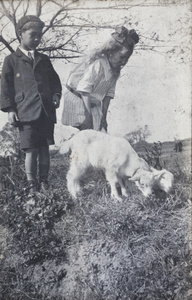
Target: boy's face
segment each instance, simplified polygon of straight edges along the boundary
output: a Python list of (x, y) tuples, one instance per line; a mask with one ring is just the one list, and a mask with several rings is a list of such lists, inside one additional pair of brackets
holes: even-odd
[(37, 25), (32, 25), (34, 26), (26, 30), (21, 32), (20, 34), (21, 46), (22, 48), (28, 51), (31, 50), (35, 50), (36, 48), (40, 43), (42, 36), (42, 29), (41, 27)]

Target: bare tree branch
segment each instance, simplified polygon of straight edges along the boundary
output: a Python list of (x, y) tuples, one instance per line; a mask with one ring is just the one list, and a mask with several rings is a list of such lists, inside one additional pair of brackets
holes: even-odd
[[(18, 1), (18, 3), (14, 10), (15, 10), (15, 16), (22, 3), (22, 0), (20, 1)], [(28, 2), (28, 1), (27, 0), (27, 2)]]
[(9, 11), (6, 7), (4, 3), (4, 0), (1, 0), (1, 6), (3, 10), (4, 15), (7, 16), (7, 17), (14, 25), (14, 21), (13, 17)]
[(44, 35), (46, 31), (47, 32), (50, 28), (52, 28), (54, 21), (57, 17), (57, 16), (61, 14), (61, 11), (62, 13), (65, 9), (66, 8), (62, 8), (51, 18), (53, 19), (51, 19), (49, 24), (43, 32)]
[(81, 28), (73, 34), (63, 45), (64, 46), (70, 42), (76, 35), (80, 32)]
[(50, 59), (67, 59), (65, 60), (72, 59), (82, 57), (80, 55), (78, 56), (58, 56), (50, 55), (50, 57), (49, 55)]
[(0, 37), (0, 42), (4, 44), (9, 51), (13, 53), (14, 51), (12, 47), (11, 47), (9, 43), (7, 43), (7, 42), (2, 36), (1, 34)]
[(29, 7), (29, 4), (30, 0), (26, 0), (27, 3), (26, 6), (24, 13), (24, 15), (26, 15), (28, 11)]
[(15, 16), (16, 12), (16, 8), (15, 10), (14, 5), (13, 0), (11, 1), (12, 15), (13, 21), (12, 22), (16, 28), (16, 23), (17, 25), (16, 20), (16, 14)]
[(41, 0), (37, 0), (36, 3), (36, 16), (40, 17), (39, 16), (41, 15), (42, 1)]
[[(119, 21), (118, 17), (112, 21), (102, 20), (102, 23), (94, 22), (92, 16), (91, 12), (110, 11), (108, 12), (114, 11), (129, 10), (135, 7), (140, 6), (138, 7), (158, 6), (158, 4), (152, 4), (145, 0), (136, 2), (139, 4), (135, 5), (135, 1), (131, 0), (121, 3), (111, 1), (109, 5), (100, 5), (93, 7), (89, 6), (89, 2), (87, 0), (87, 5), (80, 5), (81, 1), (77, 1), (78, 5), (73, 0), (69, 2), (64, 0), (0, 0), (0, 18), (2, 25), (0, 41), (3, 46), (0, 50), (5, 47), (13, 53), (14, 41), (9, 35), (11, 29), (10, 22), (16, 27), (16, 21), (18, 16), (23, 12), (24, 15), (31, 14), (31, 8), (35, 10), (35, 14), (40, 17), (48, 13), (49, 13), (50, 18), (44, 29), (43, 34), (42, 47), (37, 50), (47, 52), (51, 58), (74, 58), (73, 53), (80, 53), (78, 47), (82, 47), (80, 43), (78, 46), (78, 38), (84, 35), (89, 35), (102, 29), (113, 29), (117, 24), (133, 26), (137, 27), (139, 20), (133, 20), (133, 16), (128, 17), (124, 15)], [(136, 46), (136, 51), (145, 51), (153, 53), (155, 52), (164, 55), (168, 54), (170, 58), (177, 53), (178, 59), (182, 59), (182, 51), (184, 51), (181, 45), (168, 43), (153, 30), (155, 29), (144, 31), (140, 25), (140, 31), (142, 31), (142, 36), (139, 31), (140, 41)], [(184, 27), (181, 26), (180, 30), (182, 31), (184, 37)], [(169, 34), (173, 36), (176, 33), (173, 31)], [(5, 22), (6, 17), (10, 21), (6, 23)], [(186, 25), (189, 20), (188, 18), (184, 23)], [(189, 28), (187, 29), (189, 34)], [(72, 54), (70, 57), (70, 51)]]

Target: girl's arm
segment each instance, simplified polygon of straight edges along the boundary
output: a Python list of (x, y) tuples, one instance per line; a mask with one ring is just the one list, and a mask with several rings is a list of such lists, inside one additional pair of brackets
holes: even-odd
[(86, 115), (86, 118), (84, 122), (81, 127), (81, 130), (88, 129), (92, 128), (93, 121), (92, 117), (91, 108), (91, 103), (89, 97), (90, 97), (88, 93), (83, 92), (82, 94), (81, 92), (81, 96), (85, 106), (86, 112), (85, 117)]
[(107, 96), (106, 96), (103, 101), (102, 111), (103, 113), (103, 117), (106, 119), (108, 109), (111, 99), (111, 97)]
[(112, 98), (108, 96), (106, 96), (103, 101), (102, 110), (103, 115), (102, 117), (100, 130), (102, 130), (102, 128), (106, 129), (104, 130), (107, 131), (107, 128), (108, 126), (106, 118), (107, 118), (107, 113), (110, 102)]
[(91, 115), (91, 105), (89, 97), (89, 94), (84, 92), (80, 94), (82, 95), (81, 96), (83, 100), (85, 107), (89, 115), (90, 113)]

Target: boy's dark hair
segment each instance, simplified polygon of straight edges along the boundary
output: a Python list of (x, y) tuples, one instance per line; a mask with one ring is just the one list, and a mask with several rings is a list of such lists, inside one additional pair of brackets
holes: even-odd
[(29, 25), (29, 23), (34, 24), (38, 24), (42, 29), (45, 25), (45, 23), (38, 17), (34, 15), (26, 15), (24, 16), (20, 19), (19, 20), (16, 27), (16, 31), (17, 37), (19, 40), (20, 42), (20, 36), (19, 38), (21, 31), (22, 33), (22, 30), (26, 29), (27, 31), (26, 25)]

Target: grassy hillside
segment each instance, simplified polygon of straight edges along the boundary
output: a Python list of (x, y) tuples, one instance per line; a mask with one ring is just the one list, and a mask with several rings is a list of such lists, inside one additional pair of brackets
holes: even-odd
[(145, 199), (133, 184), (129, 184), (129, 198), (123, 198), (122, 203), (116, 203), (109, 195), (110, 189), (102, 172), (98, 171), (90, 176), (83, 189), (83, 195), (74, 202), (69, 195), (66, 186), (66, 175), (69, 165), (69, 155), (60, 155), (52, 153), (50, 180), (51, 186), (49, 191), (43, 194), (38, 193), (33, 197), (28, 197), (22, 172), (18, 167), (16, 163), (14, 171), (17, 179), (15, 189), (4, 189), (0, 196), (0, 207), (2, 212), (0, 220), (1, 225), (0, 288), (0, 300), (25, 300), (29, 299), (54, 300), (181, 300), (190, 300), (192, 293), (190, 288), (191, 284), (190, 228), (191, 224), (191, 202), (190, 171), (186, 166), (190, 162), (189, 141), (185, 141), (183, 152), (179, 153), (174, 152), (172, 143), (164, 143), (162, 156), (175, 176), (174, 190), (166, 199), (160, 199), (153, 196)]
[[(184, 167), (189, 170), (187, 171), (190, 172), (192, 159), (191, 156), (191, 139), (184, 139), (186, 140), (181, 140), (182, 144), (182, 151), (180, 152), (176, 152), (175, 149), (175, 143), (174, 141), (164, 142), (161, 144), (161, 148), (160, 161), (162, 167), (169, 169), (169, 170), (174, 172), (175, 167), (179, 164), (178, 168), (184, 168)], [(146, 157), (146, 151), (145, 149), (151, 150), (154, 146), (154, 144), (152, 143), (148, 143), (144, 141), (143, 141), (133, 146), (137, 153), (142, 157)]]

